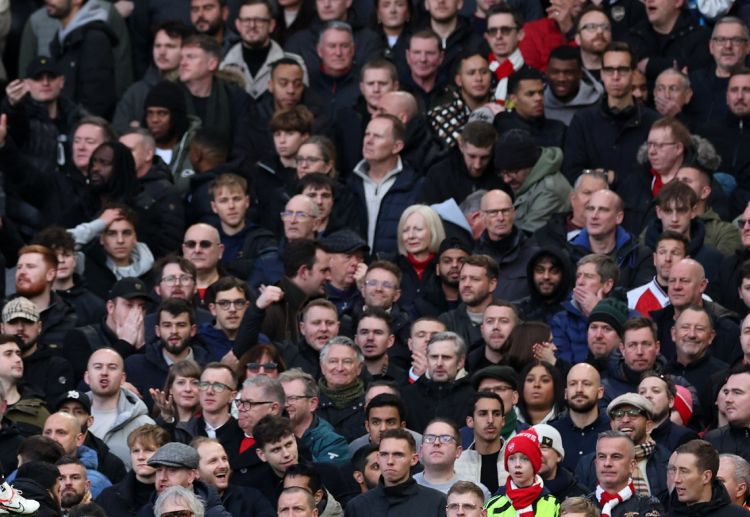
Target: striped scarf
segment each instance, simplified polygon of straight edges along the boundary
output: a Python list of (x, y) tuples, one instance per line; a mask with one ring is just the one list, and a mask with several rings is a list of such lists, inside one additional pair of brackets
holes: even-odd
[(595, 493), (596, 498), (601, 508), (602, 508), (601, 513), (602, 517), (611, 517), (612, 511), (618, 504), (631, 498), (635, 492), (635, 488), (632, 479), (629, 479), (628, 485), (616, 493), (614, 494), (607, 492), (598, 484)]
[(653, 454), (657, 445), (654, 440), (650, 438), (644, 442), (635, 446), (635, 455), (636, 467), (633, 473), (633, 483), (635, 487), (635, 494), (643, 496), (651, 496), (651, 491), (646, 477), (645, 468), (641, 469), (638, 464), (645, 459), (647, 461)]

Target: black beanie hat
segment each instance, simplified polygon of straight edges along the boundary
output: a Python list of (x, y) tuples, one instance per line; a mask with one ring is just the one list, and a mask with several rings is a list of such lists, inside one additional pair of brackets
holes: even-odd
[(503, 133), (496, 142), (494, 152), (495, 166), (496, 172), (507, 171), (515, 171), (533, 167), (538, 160), (541, 154), (541, 148), (536, 144), (528, 131), (521, 129), (512, 129)]
[(165, 80), (159, 83), (152, 88), (145, 97), (144, 106), (144, 123), (145, 121), (145, 109), (151, 107), (159, 107), (168, 109), (172, 117), (172, 124), (176, 134), (181, 135), (188, 129), (187, 112), (187, 108), (185, 94), (181, 86), (173, 82)]

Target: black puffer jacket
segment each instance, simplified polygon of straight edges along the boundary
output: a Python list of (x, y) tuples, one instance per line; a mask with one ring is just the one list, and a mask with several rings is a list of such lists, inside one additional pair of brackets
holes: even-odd
[(412, 478), (398, 486), (386, 487), (381, 482), (378, 487), (354, 498), (346, 506), (345, 516), (350, 517), (366, 517), (375, 516), (402, 517), (428, 516), (433, 517), (444, 517), (446, 513), (446, 500), (444, 494), (436, 490), (418, 485)]
[(736, 454), (744, 458), (750, 458), (750, 429), (744, 428), (733, 427), (729, 425), (724, 426), (710, 431), (705, 435), (705, 439), (714, 446), (719, 453), (727, 453)]
[(145, 176), (138, 179), (140, 191), (133, 200), (134, 207), (138, 212), (138, 223), (136, 228), (139, 241), (146, 243), (156, 259), (162, 257), (179, 249), (185, 228), (185, 212), (179, 192), (169, 179), (171, 175), (169, 169), (159, 157), (155, 157), (153, 165)]
[(508, 300), (515, 300), (530, 295), (527, 280), (527, 264), (538, 248), (535, 240), (526, 236), (520, 229), (514, 228), (513, 233), (500, 241), (491, 241), (486, 230), (482, 234), (474, 250), (474, 254), (487, 254), (497, 261), (500, 271), (495, 296)]
[(675, 517), (679, 516), (690, 517), (740, 517), (747, 516), (748, 512), (743, 508), (733, 504), (722, 482), (713, 477), (711, 488), (712, 494), (711, 501), (692, 504), (688, 505), (679, 501), (676, 490), (672, 494), (670, 500), (671, 515)]
[(452, 382), (436, 382), (421, 375), (418, 381), (403, 388), (402, 393), (402, 398), (408, 409), (407, 422), (410, 429), (421, 433), (432, 418), (440, 417), (449, 418), (456, 422), (461, 422), (465, 419), (468, 400), (473, 393), (473, 389), (467, 376)]

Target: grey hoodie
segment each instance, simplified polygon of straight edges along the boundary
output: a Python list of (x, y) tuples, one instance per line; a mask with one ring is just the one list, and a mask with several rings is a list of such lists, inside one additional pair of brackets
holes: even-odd
[(580, 84), (579, 90), (576, 96), (568, 102), (564, 102), (554, 96), (549, 85), (544, 88), (544, 97), (545, 117), (551, 119), (558, 120), (568, 126), (576, 112), (584, 108), (594, 105), (601, 97), (604, 92), (604, 88), (587, 70), (583, 69), (583, 73)]
[(58, 38), (60, 43), (62, 44), (67, 36), (76, 30), (94, 21), (99, 21), (106, 22), (108, 18), (108, 13), (100, 3), (96, 2), (86, 2), (81, 8), (67, 27), (63, 28), (61, 24), (59, 26)]

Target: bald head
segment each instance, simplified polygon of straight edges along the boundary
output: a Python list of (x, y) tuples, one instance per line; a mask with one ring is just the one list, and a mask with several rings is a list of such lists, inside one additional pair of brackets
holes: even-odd
[(116, 350), (109, 348), (103, 348), (97, 350), (90, 355), (87, 365), (87, 369), (90, 369), (100, 364), (107, 365), (113, 364), (123, 368), (124, 366), (124, 362), (122, 357)]
[(480, 207), (484, 219), (486, 231), (489, 238), (493, 241), (499, 240), (511, 234), (513, 230), (515, 219), (515, 212), (512, 200), (508, 194), (498, 189), (489, 191), (482, 197)]
[(619, 195), (615, 192), (608, 189), (604, 188), (599, 190), (598, 190), (591, 195), (591, 202), (596, 201), (599, 203), (604, 203), (609, 205), (613, 207), (616, 211), (621, 212), (624, 210), (624, 205), (622, 200)]
[(77, 449), (83, 442), (83, 436), (79, 422), (75, 417), (67, 413), (58, 412), (49, 416), (45, 422), (43, 430), (43, 435), (53, 440), (61, 445), (67, 455), (75, 454)]
[(668, 294), (670, 301), (675, 308), (679, 311), (691, 305), (702, 306), (702, 296), (708, 284), (703, 266), (698, 262), (693, 259), (685, 258), (673, 265), (669, 273), (668, 288)]
[(405, 125), (418, 114), (418, 106), (415, 97), (410, 93), (402, 91), (392, 91), (382, 95), (380, 102), (380, 112), (398, 117)]
[(585, 363), (579, 363), (572, 367), (569, 372), (566, 380), (565, 395), (569, 408), (572, 413), (586, 413), (595, 407), (603, 396), (603, 389), (601, 385), (601, 378), (599, 372), (592, 365)]

